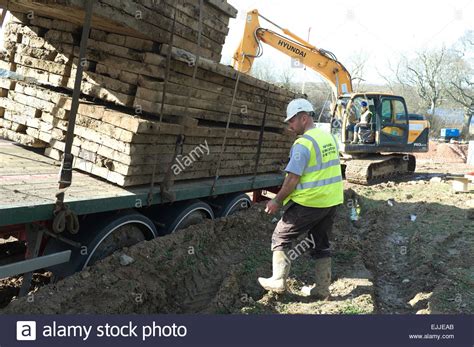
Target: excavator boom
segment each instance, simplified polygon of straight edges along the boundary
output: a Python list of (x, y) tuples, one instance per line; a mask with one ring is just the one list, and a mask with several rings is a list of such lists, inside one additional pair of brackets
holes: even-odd
[(262, 52), (260, 41), (269, 45), (289, 56), (294, 60), (294, 64), (301, 64), (313, 69), (321, 75), (331, 86), (336, 98), (340, 95), (352, 92), (351, 76), (347, 69), (328, 52), (317, 48), (290, 31), (272, 23), (281, 29), (286, 36), (281, 35), (271, 30), (260, 27), (258, 10), (253, 10), (247, 13), (246, 23), (243, 37), (240, 44), (233, 57), (233, 65), (235, 69), (246, 73), (250, 71), (255, 58), (260, 56)]

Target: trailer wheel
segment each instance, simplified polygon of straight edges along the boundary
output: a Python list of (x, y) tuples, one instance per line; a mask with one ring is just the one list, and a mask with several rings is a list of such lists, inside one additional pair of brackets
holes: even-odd
[[(81, 249), (73, 248), (70, 262), (52, 267), (47, 269), (59, 278), (63, 278), (83, 269), (88, 266), (110, 255), (119, 249), (131, 246), (141, 241), (152, 239), (157, 236), (157, 231), (152, 221), (141, 214), (134, 211), (125, 211), (118, 214), (106, 215), (102, 215), (90, 218), (80, 225), (80, 230), (78, 234), (70, 236), (69, 239), (81, 243)], [(66, 249), (71, 249), (71, 247), (64, 243), (55, 239), (50, 239), (47, 244), (44, 253), (47, 254)]]
[(247, 194), (242, 193), (238, 193), (225, 197), (223, 201), (220, 202), (222, 208), (219, 212), (217, 216), (220, 217), (226, 217), (235, 213), (238, 211), (248, 209), (251, 205), (251, 200)]
[(145, 212), (150, 219), (154, 220), (158, 224), (162, 226), (158, 228), (159, 235), (166, 235), (177, 231), (177, 230), (185, 228), (191, 225), (200, 223), (207, 219), (214, 219), (214, 212), (208, 204), (198, 199), (194, 199), (192, 200), (174, 203), (166, 206), (160, 206), (155, 209)]
[(92, 253), (83, 266), (83, 269), (88, 266), (92, 265), (96, 262), (110, 255), (119, 249), (132, 246), (135, 244), (145, 240), (145, 235), (138, 225), (129, 223), (120, 226), (110, 232), (96, 247), (92, 252)]
[(179, 229), (183, 229), (191, 225), (197, 224), (203, 222), (207, 218), (214, 219), (214, 214), (210, 206), (206, 203), (202, 201), (197, 200), (189, 204), (189, 206), (181, 211), (177, 210), (176, 216), (172, 224), (168, 227), (169, 233), (173, 233)]

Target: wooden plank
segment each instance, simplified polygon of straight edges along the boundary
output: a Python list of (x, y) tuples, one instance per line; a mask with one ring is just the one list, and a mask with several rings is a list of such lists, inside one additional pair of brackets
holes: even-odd
[(0, 100), (0, 107), (5, 108), (3, 109), (13, 111), (22, 115), (34, 118), (39, 117), (41, 113), (36, 108), (29, 106), (26, 105), (13, 99), (13, 95), (18, 95), (14, 92), (10, 90), (9, 95), (11, 97), (1, 97)]
[[(172, 54), (173, 59), (183, 62), (188, 68), (193, 67), (195, 61), (197, 61), (199, 67), (206, 71), (213, 72), (231, 79), (235, 80), (239, 72), (231, 67), (203, 58), (197, 60), (194, 54), (184, 49), (173, 47)], [(277, 91), (292, 98), (296, 94), (289, 91), (258, 79), (246, 74), (241, 74), (240, 79), (241, 77), (242, 82), (258, 87), (264, 90), (266, 90), (269, 86), (271, 91)], [(160, 54), (166, 55), (169, 50), (169, 45), (163, 44), (160, 49)], [(150, 53), (145, 54), (145, 62), (152, 62), (152, 58), (157, 56)]]
[[(98, 84), (82, 81), (81, 86), (81, 92), (86, 95), (96, 97), (105, 101), (113, 103), (117, 105), (132, 107), (134, 103), (134, 98), (132, 95), (128, 95), (102, 87)], [(74, 79), (70, 78), (67, 83), (67, 87), (72, 90), (74, 87)]]
[[(67, 1), (56, 1), (49, 3), (45, 1), (38, 3), (23, 0), (13, 1), (0, 0), (11, 12), (17, 12), (16, 16), (23, 21), (27, 21), (27, 16), (20, 16), (32, 9), (36, 15), (47, 17), (60, 19), (71, 22), (78, 25), (82, 25), (84, 21), (84, 16), (83, 3), (78, 6), (73, 6)], [(130, 17), (99, 2), (94, 7), (95, 14), (92, 19), (92, 27), (97, 29), (140, 38), (148, 39), (150, 36), (147, 31), (141, 31), (142, 27), (136, 27), (132, 28), (122, 24), (130, 21)], [(155, 32), (156, 40), (165, 40), (169, 39), (163, 34)]]
[[(176, 10), (176, 18), (178, 22), (188, 27), (197, 32), (199, 29), (199, 10), (198, 6), (192, 8), (185, 7), (178, 1), (169, 4), (165, 1), (145, 0), (139, 0), (138, 2), (147, 8), (153, 11), (157, 11), (169, 18), (173, 18)], [(227, 25), (225, 25), (206, 11), (206, 6), (203, 6), (202, 13), (202, 35), (212, 40), (221, 45), (224, 44), (229, 29)]]
[(14, 101), (18, 103), (28, 107), (36, 110), (36, 115), (39, 116), (38, 110), (51, 113), (55, 109), (56, 105), (52, 102), (35, 97), (16, 92), (17, 91), (9, 91), (9, 98)]
[[(77, 157), (74, 163), (74, 167), (82, 171), (90, 173), (122, 186), (131, 186), (150, 183), (151, 179), (151, 175), (142, 175), (128, 176), (109, 170), (108, 168), (95, 166), (91, 163)], [(196, 171), (184, 171), (175, 177), (176, 180), (182, 180), (204, 178), (209, 177), (213, 175), (213, 169), (208, 170)], [(243, 167), (238, 169), (233, 168), (229, 169), (225, 168), (220, 171), (221, 176), (236, 175), (243, 175), (253, 173), (253, 168), (249, 167)], [(279, 170), (279, 165), (269, 165), (267, 166), (262, 166), (257, 169), (258, 172), (275, 172)], [(157, 183), (161, 182), (165, 178), (165, 174), (157, 174), (155, 177)]]
[[(86, 133), (85, 128), (78, 126), (78, 134), (76, 142), (73, 143), (80, 147), (82, 143), (81, 139), (85, 139), (94, 144), (97, 148), (101, 145), (129, 155), (141, 154), (146, 155), (151, 153), (170, 154), (174, 153), (175, 145), (158, 144), (154, 145), (144, 144), (133, 144), (121, 142), (102, 134), (92, 131), (90, 133)], [(252, 154), (257, 152), (255, 146), (248, 146), (230, 145), (225, 147), (224, 153), (247, 153)], [(288, 154), (288, 149), (285, 147), (263, 147), (260, 153), (270, 153), (282, 155), (285, 158)], [(189, 153), (196, 150), (197, 144), (183, 144), (183, 153)], [(64, 150), (64, 143), (52, 139), (51, 146), (59, 150)], [(213, 153), (220, 153), (221, 149), (220, 143), (215, 145), (209, 145), (208, 150)]]
[(17, 82), (14, 89), (16, 93), (27, 95), (39, 99), (55, 104), (55, 107), (60, 107), (62, 103), (63, 103), (65, 99), (70, 98), (67, 94), (59, 92), (55, 90), (51, 90), (41, 86), (29, 84), (24, 82)]
[[(161, 106), (164, 73), (166, 66), (166, 46), (157, 54), (158, 45), (151, 40), (135, 38), (135, 34), (125, 33), (120, 30), (112, 32), (93, 30), (87, 55), (88, 62), (83, 80), (83, 93), (95, 98), (92, 102), (83, 100), (79, 106), (72, 152), (76, 157), (75, 167), (123, 186), (149, 183), (155, 153), (159, 153), (158, 182), (174, 158), (177, 135), (184, 135), (183, 154), (190, 153), (205, 142), (209, 153), (188, 167), (178, 180), (208, 177), (214, 175), (218, 158), (222, 158), (220, 175), (238, 175), (248, 172), (253, 173), (260, 128), (263, 116), (263, 104), (267, 103), (266, 126), (278, 129), (281, 133), (265, 131), (260, 159), (262, 172), (270, 172), (280, 169), (282, 161), (286, 160), (293, 138), (282, 135), (284, 127), (282, 113), (287, 103), (295, 94), (242, 75), (231, 119), (231, 127), (237, 126), (243, 129), (228, 129), (226, 144), (221, 157), (223, 135), (236, 78), (236, 72), (206, 59), (200, 59), (195, 89), (185, 89), (192, 81), (194, 57), (183, 50), (173, 50), (173, 62), (164, 107), (164, 124), (157, 120)], [(49, 18), (37, 18), (33, 24), (22, 16), (9, 28), (12, 42), (21, 41), (20, 45), (9, 45), (11, 61), (9, 67), (50, 84), (71, 89), (78, 53), (79, 25)], [(7, 115), (4, 124), (21, 132), (27, 137), (48, 145), (47, 154), (59, 160), (64, 149), (64, 137), (71, 104), (70, 90), (62, 93), (49, 87), (32, 86), (20, 81), (17, 85), (5, 85)], [(179, 23), (176, 37), (181, 37), (195, 45), (197, 23), (189, 14), (197, 8), (186, 0), (176, 3), (177, 7), (167, 0), (163, 0), (161, 8), (153, 16), (163, 18), (162, 23), (150, 23), (151, 14), (145, 3), (132, 3), (124, 1), (98, 0), (101, 13), (112, 13), (116, 4), (122, 7), (121, 19), (132, 17), (133, 11), (147, 9), (144, 22), (157, 28), (170, 29), (170, 15), (176, 13)], [(220, 31), (209, 27), (206, 22), (220, 25), (228, 19), (217, 8), (205, 3), (203, 34)], [(56, 5), (49, 16), (54, 18), (63, 4), (78, 4), (79, 0), (55, 0)], [(203, 47), (220, 49), (219, 39), (213, 40), (208, 37)], [(30, 116), (21, 118), (11, 108), (17, 106), (27, 111)], [(52, 9), (51, 0), (44, 0), (44, 9)], [(12, 0), (13, 5), (21, 3), (26, 4), (27, 0)], [(169, 124), (169, 120), (185, 124)], [(119, 108), (113, 103), (126, 106)]]
[[(181, 103), (177, 101), (171, 104), (166, 101), (163, 110), (164, 114), (169, 115), (178, 115), (185, 116), (187, 115), (199, 119), (208, 120), (218, 122), (225, 124), (227, 121), (228, 115), (228, 111), (223, 110), (220, 112), (213, 111), (192, 107), (179, 106)], [(156, 103), (141, 99), (135, 98), (133, 107), (142, 109), (147, 112), (154, 114), (157, 114), (161, 108), (161, 103)], [(238, 113), (232, 113), (230, 122), (233, 124), (239, 124), (257, 126), (261, 126), (261, 120), (248, 117), (246, 114)], [(283, 128), (282, 122), (270, 121), (266, 122), (267, 127)]]
[[(180, 85), (185, 85), (187, 88), (192, 87), (195, 89), (218, 94), (223, 95), (228, 97), (232, 97), (234, 92), (234, 84), (228, 83), (215, 83), (208, 80), (202, 80), (199, 75), (194, 84), (191, 76), (182, 74), (177, 72), (172, 72), (170, 75), (169, 82)], [(254, 88), (250, 91), (245, 84), (240, 86), (236, 94), (237, 99), (242, 100), (246, 100), (260, 104), (265, 103), (266, 97), (266, 93), (260, 89)], [(138, 85), (149, 89), (161, 91), (163, 84), (163, 79), (142, 75), (140, 75), (138, 79)], [(282, 95), (278, 95), (274, 93), (270, 93), (268, 99), (269, 105), (279, 108), (286, 108), (286, 105), (290, 99)]]
[[(107, 101), (111, 102), (115, 102), (121, 105), (130, 105), (131, 101), (130, 98), (128, 98), (121, 93), (117, 95), (113, 95), (117, 93), (109, 93), (103, 90), (98, 87), (94, 87), (88, 84), (85, 90), (89, 95), (105, 99)], [(123, 85), (119, 82), (116, 87), (115, 90), (118, 91), (117, 88), (123, 91), (125, 88), (128, 92), (132, 89), (131, 85)], [(162, 56), (157, 62), (156, 58), (159, 56), (154, 55), (153, 63), (158, 64), (162, 64), (164, 58)], [(105, 76), (103, 79), (108, 81), (113, 86), (113, 81)], [(124, 63), (130, 68), (129, 60), (126, 60), (121, 62)], [(116, 66), (116, 64), (113, 64), (113, 59), (114, 58), (110, 57), (111, 60), (109, 64)], [(73, 86), (71, 79), (69, 82), (69, 87)], [(248, 108), (248, 105), (241, 105), (242, 108), (244, 106)], [(92, 75), (98, 79), (98, 75)], [(135, 71), (139, 72), (138, 71), (138, 66)], [(242, 124), (249, 124), (248, 122)], [(110, 89), (114, 89), (108, 86)], [(270, 109), (270, 113), (273, 111)], [(274, 109), (273, 112), (277, 112)], [(161, 70), (160, 74), (163, 72)], [(104, 84), (103, 82), (99, 84)], [(155, 68), (155, 72), (157, 72)], [(271, 114), (269, 117), (271, 118)]]
[[(85, 71), (83, 75), (83, 80), (93, 85), (106, 89), (110, 91), (117, 92), (124, 95), (134, 96), (136, 91), (136, 86), (105, 76), (96, 73)], [(72, 70), (72, 76), (75, 76), (76, 69), (74, 67)], [(71, 78), (70, 81), (74, 81), (74, 78)]]
[[(78, 113), (84, 116), (103, 121), (107, 123), (134, 133), (158, 134), (160, 132), (158, 129), (159, 124), (158, 120), (140, 118), (135, 114), (126, 113), (109, 109), (104, 106), (96, 105), (85, 101), (80, 103)], [(222, 130), (218, 128), (216, 129), (205, 127), (199, 127), (195, 129), (189, 128), (184, 128), (173, 124), (161, 123), (161, 134), (178, 134), (182, 133), (188, 136), (196, 136), (200, 135), (208, 137), (222, 137)], [(258, 132), (256, 131), (237, 129), (230, 129), (228, 132), (228, 138), (249, 138), (258, 139)], [(61, 108), (55, 107), (55, 110), (62, 111), (61, 116), (66, 111), (66, 117), (61, 117), (62, 119), (67, 118), (67, 111), (70, 107), (70, 98), (65, 98), (61, 95), (59, 99), (63, 100), (61, 104)], [(274, 141), (281, 139), (283, 135), (269, 132), (265, 132), (264, 139), (270, 139)], [(30, 93), (41, 97), (42, 93), (37, 89), (32, 89), (28, 90), (24, 89)], [(52, 96), (46, 92), (47, 100)], [(51, 115), (47, 115), (44, 117), (51, 117)], [(67, 125), (64, 122), (64, 127)]]
[(124, 35), (120, 35), (96, 29), (92, 29), (90, 35), (91, 39), (116, 46), (123, 47), (137, 51), (142, 52), (151, 52), (157, 50), (157, 44), (152, 41)]
[(206, 0), (206, 2), (207, 2), (216, 8), (220, 11), (223, 12), (229, 16), (229, 17), (236, 18), (238, 12), (236, 8), (229, 4), (224, 0)]
[[(116, 1), (105, 5), (104, 0), (96, 3), (94, 10), (94, 15), (92, 21), (92, 27), (105, 30), (142, 38), (146, 38), (162, 42), (169, 42), (170, 32), (155, 25), (165, 22), (158, 13), (151, 13), (151, 11), (143, 11), (138, 4), (122, 1), (119, 3)], [(20, 0), (13, 0), (8, 3), (9, 9), (24, 12), (32, 10), (39, 15), (67, 19), (75, 23), (80, 23), (84, 16), (84, 3), (80, 0), (65, 0), (43, 1), (39, 4)], [(196, 51), (196, 45), (192, 40), (193, 33), (189, 32), (179, 26), (177, 30), (180, 35), (186, 36), (187, 38), (175, 35), (175, 44), (192, 51)], [(217, 53), (208, 48), (202, 48), (203, 55), (217, 61), (220, 59), (220, 52)], [(142, 20), (136, 20), (137, 11), (142, 11), (143, 16)], [(204, 40), (207, 45), (213, 45), (205, 40)]]
[(37, 48), (29, 46), (22, 44), (16, 44), (16, 54), (20, 55), (58, 63), (65, 65), (71, 64), (72, 60), (73, 46), (64, 44), (59, 47), (55, 50), (49, 50), (41, 48)]
[[(119, 57), (136, 61), (143, 61), (145, 52), (142, 49), (141, 51), (129, 48), (130, 47), (124, 46), (126, 42), (132, 40), (140, 42), (148, 42), (143, 40), (135, 39), (123, 36), (123, 44), (119, 45), (110, 43), (106, 41), (111, 36), (105, 36), (104, 40), (88, 39), (88, 48), (98, 51), (106, 53)], [(78, 52), (76, 47), (76, 56)], [(143, 47), (146, 45), (142, 43)], [(138, 43), (137, 46), (141, 46)]]
[[(23, 125), (35, 128), (39, 128), (40, 119), (38, 118), (34, 118), (26, 116), (20, 113), (16, 113), (15, 111), (6, 110), (4, 118), (7, 120)], [(21, 128), (19, 132), (22, 132), (23, 127), (19, 127)]]
[(27, 146), (37, 148), (43, 148), (47, 146), (47, 144), (46, 143), (26, 134), (17, 133), (11, 130), (7, 129), (0, 128), (0, 138), (2, 137)]
[[(140, 165), (129, 165), (118, 162), (84, 150), (74, 147), (73, 152), (76, 158), (81, 159), (98, 168), (105, 168), (111, 172), (115, 172), (125, 176), (152, 174), (154, 166), (153, 162)], [(216, 160), (196, 160), (192, 162), (177, 158), (172, 164), (173, 167), (176, 163), (175, 169), (184, 170), (191, 172), (207, 170), (215, 170), (217, 164)], [(248, 160), (223, 160), (220, 167), (223, 169), (238, 169), (246, 167), (251, 167), (255, 160), (252, 159)], [(269, 158), (261, 159), (260, 165), (265, 166), (278, 167), (282, 164), (282, 160)], [(61, 152), (54, 149), (47, 149), (46, 154), (57, 160), (61, 159)], [(160, 161), (155, 170), (156, 173), (166, 173), (168, 165)]]
[[(150, 11), (149, 9), (134, 1), (124, 0), (99, 0), (103, 3), (113, 7), (118, 7), (122, 11), (133, 17), (137, 20), (145, 22), (170, 33), (171, 33), (173, 22), (172, 18), (163, 15), (161, 11)], [(197, 53), (197, 47), (196, 43), (198, 34), (197, 31), (185, 26), (177, 20), (175, 26), (175, 34), (174, 41), (176, 46), (183, 47), (187, 47)], [(220, 53), (222, 45), (214, 42), (207, 37), (203, 35), (201, 37), (201, 47), (207, 56), (207, 51)], [(161, 41), (165, 43), (169, 41)]]
[[(223, 110), (222, 105), (228, 105), (226, 112), (232, 103), (232, 98), (216, 93), (210, 92), (195, 88), (189, 87), (184, 87), (181, 85), (173, 83), (168, 83), (166, 91), (166, 103), (180, 105), (185, 105), (187, 102), (189, 106), (205, 110)], [(248, 117), (255, 118), (261, 122), (265, 108), (265, 104), (259, 104), (239, 99), (235, 99), (233, 109), (235, 113), (240, 113), (247, 114)], [(154, 102), (162, 99), (163, 95), (162, 91), (163, 83), (155, 89), (162, 89), (160, 90), (153, 90), (138, 86), (136, 93), (136, 98)], [(276, 115), (277, 110), (273, 109), (274, 114), (268, 111), (266, 119), (283, 123), (283, 118), (281, 115)]]
[(32, 68), (20, 65), (17, 65), (15, 71), (21, 75), (32, 78), (36, 79), (40, 82), (52, 85), (58, 87), (65, 87), (67, 83), (68, 78), (42, 70)]
[(55, 74), (65, 76), (70, 76), (71, 72), (71, 65), (66, 65), (49, 61), (43, 59), (39, 59), (31, 57), (25, 55), (20, 52), (15, 55), (14, 60), (15, 63), (28, 67), (32, 67), (32, 68), (46, 71)]

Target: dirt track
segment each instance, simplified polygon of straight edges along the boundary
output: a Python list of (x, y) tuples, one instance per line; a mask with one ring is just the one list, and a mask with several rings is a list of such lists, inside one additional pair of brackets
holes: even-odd
[[(449, 182), (430, 182), (430, 176), (447, 171), (473, 171), (464, 164), (443, 166), (431, 160), (419, 163), (418, 175), (407, 182), (390, 182), (368, 187), (346, 184), (346, 204), (339, 209), (334, 232), (333, 284), (330, 289), (334, 300), (327, 302), (310, 300), (302, 295), (301, 286), (312, 283), (313, 261), (304, 253), (293, 264), (289, 282), (289, 293), (278, 295), (266, 292), (257, 285), (256, 277), (271, 275), (270, 237), (274, 227), (273, 218), (263, 212), (264, 205), (256, 205), (249, 210), (227, 218), (190, 227), (175, 234), (139, 244), (105, 259), (95, 266), (58, 283), (44, 286), (27, 298), (16, 300), (0, 312), (5, 313), (179, 313), (205, 312), (214, 313), (342, 313), (350, 314), (371, 313), (474, 313), (474, 261), (472, 257), (474, 242), (474, 222), (466, 218), (466, 202), (473, 194), (453, 194)], [(128, 266), (119, 265), (119, 257), (123, 252), (136, 260)], [(353, 205), (360, 211), (358, 221), (351, 221), (349, 216)]]

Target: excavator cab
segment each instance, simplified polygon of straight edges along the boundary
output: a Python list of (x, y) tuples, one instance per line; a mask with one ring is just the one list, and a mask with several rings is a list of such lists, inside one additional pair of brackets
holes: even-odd
[[(342, 121), (341, 131), (337, 131), (340, 135), (346, 153), (375, 153), (397, 151), (410, 151), (409, 136), (410, 129), (407, 110), (405, 101), (402, 97), (390, 94), (368, 93), (355, 94), (349, 95), (344, 95), (339, 98), (338, 104), (347, 105), (344, 107), (336, 108), (335, 117)], [(362, 135), (360, 143), (354, 144), (351, 141), (351, 129), (353, 133), (353, 126), (360, 121), (362, 105), (363, 100), (367, 103), (372, 116), (367, 127), (360, 127)]]
[[(333, 117), (340, 120), (331, 122), (332, 127), (331, 132), (340, 139), (341, 161), (346, 180), (360, 184), (369, 184), (388, 177), (394, 177), (415, 171), (416, 162), (413, 155), (401, 153), (423, 151), (425, 147), (416, 146), (416, 142), (422, 144), (427, 143), (427, 131), (426, 127), (416, 138), (415, 142), (409, 142), (409, 137), (411, 130), (408, 120), (407, 109), (403, 97), (380, 93), (353, 93), (340, 96), (337, 102), (338, 106), (334, 110)], [(358, 143), (352, 143), (349, 132), (351, 122), (359, 122), (362, 110), (362, 104), (365, 100), (372, 115), (367, 126), (361, 129), (362, 134)]]

